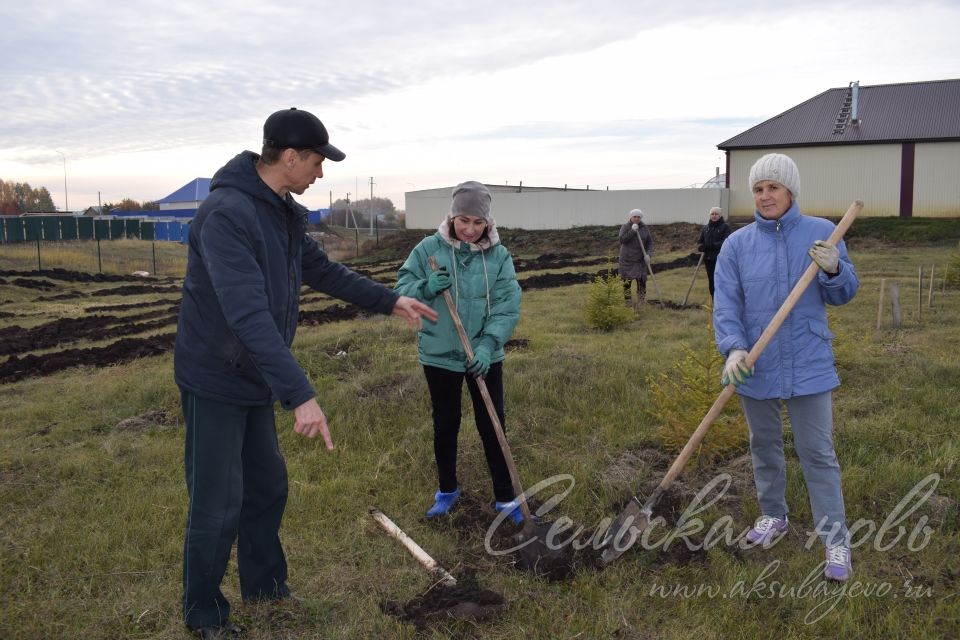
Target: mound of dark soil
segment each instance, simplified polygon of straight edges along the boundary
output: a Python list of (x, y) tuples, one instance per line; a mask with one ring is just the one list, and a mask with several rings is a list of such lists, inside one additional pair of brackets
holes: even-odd
[(50, 290), (56, 288), (56, 285), (46, 280), (42, 280), (30, 278), (19, 277), (12, 280), (10, 284), (23, 288), (39, 290)]
[(80, 349), (69, 349), (41, 356), (30, 354), (22, 357), (12, 356), (0, 365), (0, 383), (11, 382), (30, 377), (48, 375), (69, 368), (82, 365), (102, 367), (132, 360), (138, 358), (162, 354), (172, 349), (176, 335), (171, 333), (143, 338), (132, 338), (122, 339), (104, 347)]
[(0, 355), (19, 354), (77, 342), (83, 340), (101, 340), (106, 338), (147, 332), (176, 323), (176, 315), (179, 305), (174, 305), (166, 309), (151, 311), (131, 316), (97, 315), (89, 315), (77, 318), (62, 318), (28, 329), (14, 325), (0, 329)]
[(5, 276), (44, 277), (53, 280), (68, 282), (130, 282), (137, 281), (141, 282), (145, 279), (141, 276), (127, 275), (113, 275), (98, 273), (95, 274), (68, 270), (59, 268), (36, 271), (0, 271), (0, 276)]
[(353, 305), (337, 305), (318, 310), (301, 310), (299, 313), (299, 324), (306, 326), (322, 324), (336, 321), (353, 319), (363, 314), (363, 310)]
[[(441, 518), (423, 519), (424, 523), (431, 527), (452, 528), (457, 534), (464, 548), (461, 552), (464, 556), (471, 553), (465, 549), (489, 535), (490, 547), (496, 552), (495, 559), (517, 569), (551, 581), (560, 581), (570, 579), (581, 569), (596, 566), (597, 557), (590, 546), (579, 551), (570, 544), (569, 535), (551, 535), (552, 522), (545, 520), (537, 523), (530, 532), (525, 532), (523, 525), (505, 519), (492, 533), (490, 529), (498, 515), (490, 504), (471, 492), (465, 490), (449, 515)], [(528, 506), (534, 514), (541, 505), (533, 500)]]
[(413, 624), (419, 632), (425, 632), (431, 623), (454, 620), (482, 620), (500, 611), (506, 605), (502, 595), (480, 587), (473, 572), (456, 576), (458, 583), (453, 586), (435, 584), (406, 603), (386, 601), (380, 603), (381, 611), (403, 622)]
[[(166, 293), (180, 293), (182, 289), (176, 285), (149, 285), (141, 284), (139, 285), (126, 285), (117, 287), (101, 289), (90, 292), (90, 296), (132, 295), (136, 295)], [(135, 278), (139, 281), (143, 278)]]

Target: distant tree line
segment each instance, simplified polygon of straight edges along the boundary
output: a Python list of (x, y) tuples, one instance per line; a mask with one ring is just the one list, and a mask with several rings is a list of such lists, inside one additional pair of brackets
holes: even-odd
[(48, 191), (45, 187), (33, 188), (28, 183), (10, 182), (0, 179), (0, 215), (14, 215), (33, 212), (53, 212), (57, 210)]
[(106, 213), (114, 211), (122, 211), (126, 212), (139, 211), (154, 211), (159, 210), (159, 203), (152, 201), (147, 201), (139, 202), (129, 198), (125, 198), (117, 203), (104, 203), (101, 210)]
[[(329, 223), (336, 226), (354, 226), (354, 220), (361, 229), (370, 227), (371, 203), (371, 198), (348, 202), (344, 199), (335, 200), (332, 204)], [(402, 226), (403, 212), (397, 210), (393, 202), (389, 198), (373, 197), (372, 202), (372, 211), (377, 220), (377, 225), (382, 228), (387, 227), (391, 228)]]
[[(46, 213), (58, 211), (46, 187), (33, 188), (27, 183), (0, 180), (0, 215), (17, 215), (25, 213)], [(125, 198), (116, 203), (107, 202), (102, 205), (101, 211), (107, 213), (114, 211), (154, 211), (159, 209), (158, 203), (151, 201), (138, 202), (129, 198)]]

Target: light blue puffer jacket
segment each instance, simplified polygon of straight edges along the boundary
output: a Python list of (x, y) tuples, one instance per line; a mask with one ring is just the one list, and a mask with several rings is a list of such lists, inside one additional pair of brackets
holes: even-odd
[[(807, 252), (815, 240), (826, 240), (835, 228), (829, 220), (802, 215), (795, 200), (790, 209), (778, 221), (766, 220), (755, 212), (755, 222), (734, 232), (722, 246), (715, 271), (714, 326), (717, 348), (725, 357), (732, 348), (750, 350), (811, 262)], [(840, 242), (839, 274), (831, 278), (821, 271), (808, 287), (756, 363), (754, 376), (737, 388), (737, 393), (755, 399), (788, 398), (819, 393), (836, 388), (839, 384), (832, 348), (833, 335), (827, 325), (826, 304), (841, 305), (851, 300), (858, 290), (859, 282), (844, 243)]]
[(400, 269), (395, 290), (399, 294), (416, 298), (428, 304), (438, 312), (439, 317), (436, 323), (425, 321), (418, 334), (419, 360), (422, 364), (459, 372), (465, 371), (466, 356), (442, 295), (432, 297), (426, 287), (431, 268), (427, 259), (432, 255), (441, 267), (446, 267), (453, 283), (449, 291), (454, 300), (459, 315), (474, 350), (482, 344), (489, 346), (494, 364), (504, 359), (504, 345), (511, 335), (519, 319), (521, 292), (510, 253), (499, 241), (495, 221), (489, 220), (487, 237), (474, 245), (454, 239), (449, 228), (452, 223), (448, 216), (435, 234), (422, 240), (414, 249)]

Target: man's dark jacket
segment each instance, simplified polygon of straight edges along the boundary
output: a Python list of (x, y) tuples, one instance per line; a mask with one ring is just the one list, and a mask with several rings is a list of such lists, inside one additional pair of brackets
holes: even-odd
[(174, 369), (177, 384), (198, 396), (222, 402), (250, 406), (266, 405), (277, 399), (285, 409), (293, 409), (314, 396), (315, 391), (289, 349), (297, 327), (301, 282), (316, 290), (373, 311), (390, 314), (399, 296), (392, 289), (376, 283), (331, 260), (305, 232), (307, 210), (288, 195), (282, 199), (261, 180), (255, 169), (258, 155), (244, 151), (221, 168), (212, 179), (209, 196), (201, 205), (190, 226), (188, 260), (175, 346)]
[(722, 216), (719, 216), (717, 221), (709, 221), (702, 229), (698, 241), (698, 250), (704, 254), (706, 260), (712, 261), (716, 261), (724, 240), (733, 232)]

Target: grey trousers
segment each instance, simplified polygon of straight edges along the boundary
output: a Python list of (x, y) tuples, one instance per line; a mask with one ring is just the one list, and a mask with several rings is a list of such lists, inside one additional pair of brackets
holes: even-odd
[(740, 395), (740, 401), (749, 427), (751, 451), (755, 481), (759, 504), (764, 515), (781, 516), (789, 513), (785, 498), (786, 480), (786, 467), (784, 455), (781, 403), (785, 405), (791, 422), (795, 448), (807, 487), (817, 533), (826, 546), (848, 542), (840, 469), (832, 439), (832, 391), (786, 399), (755, 400)]

